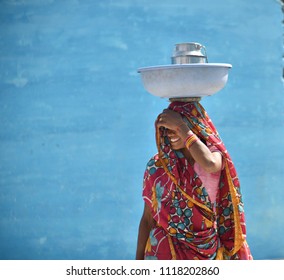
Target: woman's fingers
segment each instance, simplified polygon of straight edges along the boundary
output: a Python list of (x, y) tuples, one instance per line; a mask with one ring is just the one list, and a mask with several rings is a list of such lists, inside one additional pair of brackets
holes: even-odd
[(166, 109), (157, 117), (156, 124), (158, 127), (162, 127), (162, 126), (169, 129), (175, 130), (184, 123), (182, 119), (180, 114), (171, 110)]

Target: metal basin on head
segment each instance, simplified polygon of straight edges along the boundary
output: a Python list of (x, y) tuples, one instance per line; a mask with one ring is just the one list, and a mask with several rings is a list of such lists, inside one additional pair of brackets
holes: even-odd
[(183, 64), (177, 65), (177, 64), (161, 66), (156, 66), (139, 68), (138, 71), (141, 75), (143, 84), (146, 90), (153, 95), (165, 98), (174, 98), (197, 97), (209, 96), (214, 94), (221, 90), (227, 84), (229, 70), (232, 66), (231, 64), (217, 63), (197, 63), (195, 64)]

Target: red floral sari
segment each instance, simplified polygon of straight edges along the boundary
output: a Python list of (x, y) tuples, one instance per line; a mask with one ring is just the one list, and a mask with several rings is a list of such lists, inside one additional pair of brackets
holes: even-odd
[(244, 213), (239, 182), (235, 168), (229, 155), (213, 124), (202, 106), (199, 102), (174, 102), (170, 104), (169, 109), (179, 112), (190, 128), (199, 138), (209, 146), (213, 146), (223, 155), (224, 168), (221, 174), (216, 204), (212, 202), (201, 180), (190, 162), (178, 151), (172, 150), (168, 139), (163, 129), (156, 129), (156, 138), (158, 153), (149, 161), (144, 175), (143, 198), (151, 209), (156, 225), (151, 229), (145, 252), (145, 259), (252, 259), (249, 248), (246, 242), (246, 230)]

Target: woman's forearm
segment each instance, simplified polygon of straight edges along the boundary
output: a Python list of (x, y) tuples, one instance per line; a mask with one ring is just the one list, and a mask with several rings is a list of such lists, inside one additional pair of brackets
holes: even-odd
[(194, 142), (189, 146), (185, 145), (185, 149), (187, 149), (194, 160), (196, 162), (204, 168), (207, 172), (212, 173), (219, 171), (222, 167), (222, 156), (220, 153), (216, 152), (211, 152), (207, 146), (195, 135), (193, 133), (187, 126), (185, 123), (184, 125), (180, 127), (180, 129), (179, 133), (181, 138), (186, 142), (186, 140), (190, 137), (194, 140), (188, 142)]
[(193, 159), (209, 173), (213, 173), (218, 171), (221, 170), (222, 166), (222, 157), (221, 153), (217, 152), (211, 152), (208, 148), (202, 141), (199, 140), (192, 144), (192, 145), (189, 149), (189, 151)]
[(147, 241), (149, 237), (149, 232), (150, 234), (151, 227), (147, 220), (146, 219), (142, 217), (142, 218), (139, 225), (138, 239), (137, 244), (136, 256), (136, 260), (143, 260), (144, 258), (145, 249)]

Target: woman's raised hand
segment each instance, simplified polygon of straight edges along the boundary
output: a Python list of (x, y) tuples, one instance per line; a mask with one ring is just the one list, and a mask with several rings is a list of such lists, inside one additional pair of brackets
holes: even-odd
[(157, 128), (164, 127), (177, 133), (178, 134), (183, 128), (184, 130), (186, 126), (188, 131), (188, 129), (189, 129), (186, 124), (183, 120), (181, 115), (177, 112), (173, 111), (174, 110), (165, 109), (158, 117), (156, 121)]

